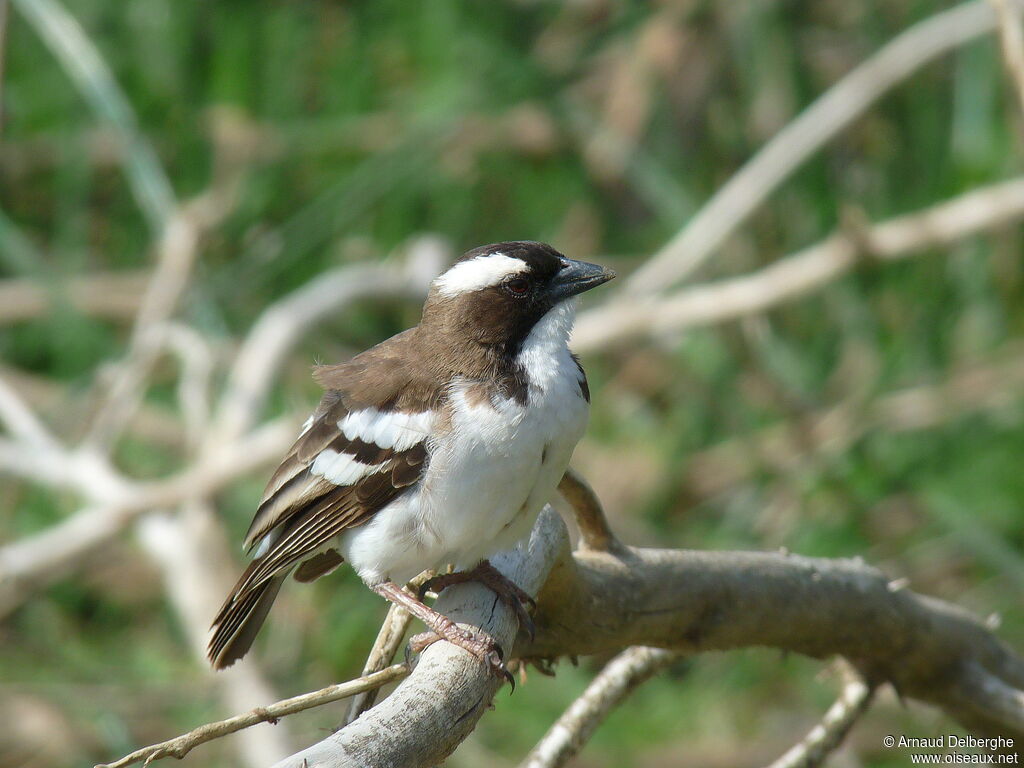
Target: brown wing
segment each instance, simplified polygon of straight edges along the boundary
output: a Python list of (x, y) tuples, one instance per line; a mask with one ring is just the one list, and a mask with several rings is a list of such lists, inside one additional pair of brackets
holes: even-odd
[[(250, 548), (261, 542), (260, 552), (237, 589), (244, 592), (297, 562), (315, 555), (344, 529), (360, 525), (420, 480), (427, 460), (426, 434), (409, 447), (383, 447), (358, 437), (345, 436), (339, 426), (350, 412), (337, 392), (325, 396), (310, 425), (295, 443), (269, 484), (246, 537), (246, 546)], [(349, 467), (356, 467), (358, 476), (346, 484), (337, 484), (315, 462), (327, 450), (329, 459), (345, 461)], [(407, 423), (408, 414), (383, 411), (377, 419), (384, 431), (389, 418)]]
[(442, 387), (411, 373), (420, 369), (402, 359), (411, 337), (407, 331), (342, 365), (319, 369), (318, 378), (328, 389), (312, 418), (271, 478), (245, 539), (246, 547), (257, 552), (215, 618), (208, 653), (216, 668), (228, 666), (247, 652), (285, 577), (300, 562), (296, 577), (307, 581), (331, 571), (342, 559), (329, 545), (342, 530), (362, 524), (402, 494), (411, 490), (423, 475), (428, 459), (429, 424)]

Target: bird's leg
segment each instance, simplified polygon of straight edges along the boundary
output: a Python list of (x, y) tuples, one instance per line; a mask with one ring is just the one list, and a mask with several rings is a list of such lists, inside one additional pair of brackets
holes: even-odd
[(488, 560), (483, 560), (471, 570), (438, 575), (429, 579), (420, 586), (418, 596), (421, 601), (428, 591), (437, 594), (452, 585), (474, 581), (482, 584), (494, 592), (499, 599), (515, 611), (520, 625), (532, 641), (535, 637), (535, 626), (526, 606), (536, 609), (536, 601), (527, 593), (493, 566)]
[(419, 619), (429, 628), (430, 632), (414, 636), (410, 641), (410, 647), (417, 653), (439, 639), (443, 639), (467, 651), (482, 661), (491, 672), (515, 684), (503, 661), (503, 652), (499, 644), (489, 635), (482, 631), (474, 632), (460, 627), (450, 619), (427, 605), (392, 582), (385, 582), (371, 588), (376, 592), (391, 602), (400, 606)]

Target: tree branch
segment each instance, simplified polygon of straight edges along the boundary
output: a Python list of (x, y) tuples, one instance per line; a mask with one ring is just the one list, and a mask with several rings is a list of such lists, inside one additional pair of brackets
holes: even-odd
[(405, 664), (397, 664), (373, 674), (350, 681), (330, 686), (315, 692), (303, 694), (220, 721), (206, 724), (187, 733), (170, 740), (142, 748), (112, 763), (96, 765), (96, 768), (121, 768), (143, 761), (147, 765), (155, 760), (170, 756), (180, 759), (186, 756), (193, 748), (207, 742), (264, 722), (275, 724), (279, 718), (325, 704), (344, 699), (362, 692), (375, 689), (405, 677), (410, 673)]
[(653, 298), (640, 302), (613, 301), (580, 314), (573, 337), (573, 346), (578, 351), (589, 351), (640, 336), (672, 332), (758, 313), (819, 288), (853, 268), (860, 256), (884, 260), (896, 260), (922, 250), (940, 248), (965, 237), (1024, 218), (1024, 176), (974, 190), (916, 213), (893, 218), (856, 233), (838, 233), (821, 242), (748, 275), (694, 287), (663, 298)]
[(576, 755), (615, 706), (619, 705), (633, 690), (679, 658), (678, 654), (660, 649), (644, 647), (631, 647), (621, 653), (608, 663), (581, 694), (554, 724), (521, 764), (519, 768), (559, 768)]
[(1020, 107), (1024, 111), (1024, 35), (1021, 28), (1020, 7), (1014, 5), (1012, 0), (989, 0), (997, 15), (1003, 60), (1009, 76), (1014, 86)]
[[(976, 0), (934, 15), (903, 32), (835, 84), (773, 138), (730, 179), (678, 233), (626, 281), (623, 287), (623, 296), (656, 293), (692, 274), (797, 168), (889, 91), (932, 60), (993, 30), (996, 24), (995, 16), (985, 0)], [(1009, 0), (1019, 10), (1021, 3)]]
[[(0, 616), (18, 604), (28, 591), (59, 579), (123, 531), (142, 513), (179, 504), (188, 498), (212, 493), (229, 482), (277, 459), (294, 438), (296, 427), (292, 419), (286, 418), (263, 425), (252, 434), (221, 450), (202, 465), (192, 465), (179, 474), (164, 480), (115, 486), (116, 496), (107, 495), (107, 491), (88, 484), (90, 475), (87, 471), (75, 472), (72, 478), (52, 477), (56, 485), (71, 484), (95, 500), (93, 504), (48, 529), (0, 548)], [(45, 467), (19, 467), (27, 473), (32, 469), (43, 471)], [(100, 474), (92, 474), (95, 481), (105, 480)], [(0, 443), (0, 460), (5, 455)]]
[[(874, 681), (892, 683), (902, 694), (941, 707), (948, 715), (978, 733), (1024, 738), (1024, 662), (969, 613), (949, 603), (909, 592), (859, 561), (817, 559), (772, 553), (683, 551), (625, 547), (621, 553), (570, 551), (565, 524), (550, 509), (540, 516), (527, 548), (497, 558), (495, 564), (534, 595), (539, 585), (536, 641), (520, 635), (513, 656), (529, 660), (615, 652), (638, 644), (686, 654), (766, 645), (819, 658), (845, 656)], [(279, 763), (276, 768), (402, 765), (409, 768), (435, 766), (471, 732), (499, 685), (474, 658), (444, 642), (427, 649), (413, 674), (389, 698), (325, 740)], [(507, 648), (515, 627), (511, 612), (479, 585), (461, 585), (445, 591), (437, 606), (446, 614), (490, 632)]]
[(714, 552), (628, 548), (623, 555), (589, 552), (564, 553), (539, 597), (536, 641), (516, 649), (525, 657), (551, 657), (614, 652), (628, 645), (650, 645), (689, 654), (764, 645), (816, 657), (845, 656), (873, 680), (891, 682), (901, 693), (941, 707), (948, 715), (976, 731), (1024, 737), (1024, 662), (969, 613), (944, 601), (912, 593), (888, 582), (880, 572), (855, 560), (826, 560), (774, 553)]
[(816, 768), (824, 763), (830, 753), (836, 749), (862, 714), (866, 711), (871, 701), (873, 690), (849, 665), (843, 664), (844, 685), (840, 695), (821, 720), (801, 741), (772, 763), (768, 768)]

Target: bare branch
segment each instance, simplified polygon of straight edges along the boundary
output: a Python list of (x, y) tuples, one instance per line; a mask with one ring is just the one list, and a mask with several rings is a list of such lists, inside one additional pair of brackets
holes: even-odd
[(654, 298), (639, 302), (612, 302), (581, 313), (573, 337), (573, 345), (579, 352), (598, 349), (632, 338), (714, 323), (762, 312), (781, 303), (818, 289), (851, 269), (861, 255), (882, 260), (901, 259), (914, 252), (939, 248), (979, 232), (1001, 226), (1024, 217), (1024, 178), (1018, 178), (974, 190), (916, 213), (893, 218), (851, 235), (840, 233), (749, 275), (690, 288), (664, 298)]
[(7, 430), (11, 436), (23, 443), (25, 449), (36, 449), (44, 451), (49, 451), (57, 449), (57, 444), (51, 434), (13, 388), (4, 379), (0, 377), (0, 422), (6, 425)]
[(991, 31), (997, 22), (986, 0), (974, 0), (933, 16), (906, 30), (835, 84), (770, 141), (705, 204), (686, 226), (626, 281), (621, 292), (626, 296), (654, 293), (682, 280), (703, 264), (738, 227), (745, 222), (776, 188), (810, 157), (888, 92), (930, 61)]
[(155, 760), (170, 756), (181, 759), (197, 746), (207, 742), (264, 722), (274, 723), (282, 717), (349, 697), (364, 691), (371, 690), (401, 679), (409, 675), (409, 668), (403, 664), (396, 664), (381, 671), (350, 681), (330, 686), (315, 692), (304, 694), (280, 701), (222, 721), (206, 724), (176, 738), (140, 749), (112, 763), (97, 765), (96, 768), (119, 768), (143, 761), (147, 765)]
[[(97, 495), (93, 505), (76, 513), (64, 521), (44, 531), (0, 548), (0, 615), (24, 599), (27, 590), (51, 583), (66, 574), (123, 531), (141, 514), (151, 510), (175, 506), (187, 499), (211, 494), (237, 478), (277, 460), (294, 438), (296, 426), (292, 419), (281, 419), (264, 426), (233, 444), (226, 446), (201, 464), (190, 466), (181, 473), (164, 480), (118, 486), (105, 492), (85, 483), (77, 488), (85, 493)], [(104, 480), (100, 474), (81, 472), (75, 482), (88, 483), (90, 477), (97, 481)], [(0, 460), (4, 454), (0, 444)]]
[(559, 768), (578, 753), (615, 706), (619, 705), (633, 690), (679, 658), (678, 654), (660, 649), (644, 647), (631, 647), (622, 652), (606, 665), (585, 690), (559, 718), (521, 764), (519, 768)]
[[(192, 500), (185, 503), (175, 512), (147, 514), (139, 519), (135, 528), (138, 541), (160, 571), (168, 601), (177, 615), (198, 668), (208, 675), (218, 690), (224, 712), (246, 711), (278, 697), (264, 676), (254, 653), (222, 674), (213, 673), (205, 657), (210, 622), (236, 578), (230, 554), (228, 538), (212, 504), (202, 500)], [(292, 751), (289, 729), (283, 727), (247, 731), (236, 739), (236, 747), (246, 764), (255, 768), (265, 768), (268, 762), (281, 759)]]
[[(363, 676), (379, 671), (391, 662), (398, 650), (411, 622), (412, 617), (406, 610), (396, 604), (392, 604), (368, 656), (362, 672)], [(379, 688), (356, 695), (353, 699), (343, 725), (348, 725), (374, 705)]]
[(99, 449), (107, 449), (116, 441), (142, 401), (145, 382), (164, 345), (162, 330), (174, 312), (187, 285), (198, 250), (200, 230), (195, 214), (185, 210), (180, 210), (167, 221), (157, 251), (157, 264), (139, 309), (126, 355), (116, 367), (113, 380), (105, 387), (107, 394), (86, 440), (87, 444)]
[(1004, 63), (1017, 93), (1021, 109), (1024, 110), (1024, 35), (1021, 28), (1020, 8), (1008, 0), (990, 0), (997, 16)]
[(582, 476), (570, 467), (566, 471), (558, 487), (558, 491), (573, 509), (576, 523), (580, 533), (580, 546), (585, 549), (606, 552), (618, 550), (622, 546), (615, 536), (609, 525), (599, 500), (592, 489)]
[(873, 691), (848, 664), (843, 664), (844, 678), (843, 688), (839, 697), (824, 715), (821, 721), (798, 743), (772, 763), (768, 768), (816, 768), (824, 763), (827, 758), (839, 745), (859, 718), (867, 709), (871, 701)]
[[(891, 681), (902, 694), (942, 707), (950, 716), (977, 732), (1024, 738), (1024, 661), (1008, 649), (980, 622), (958, 607), (902, 589), (860, 561), (815, 559), (771, 553), (711, 552), (626, 548), (622, 554), (570, 550), (564, 523), (549, 509), (539, 519), (527, 548), (501, 557), (495, 565), (533, 594), (541, 580), (535, 642), (521, 635), (513, 656), (528, 659), (615, 652), (636, 644), (687, 654), (759, 646), (773, 647), (821, 658), (838, 655), (851, 659), (874, 680)], [(467, 653), (439, 642), (425, 652), (413, 674), (389, 698), (325, 740), (278, 764), (277, 768), (397, 765), (412, 768), (435, 766), (470, 733), (495, 692), (498, 683)], [(482, 587), (470, 584), (445, 590), (438, 609), (490, 632), (506, 647), (515, 625), (511, 612)]]
[[(907, 591), (859, 561), (815, 559), (775, 553), (711, 552), (630, 548), (622, 556), (582, 551), (564, 557), (541, 592), (536, 618), (538, 633), (535, 642), (517, 649), (525, 658), (606, 653), (630, 645), (648, 645), (688, 653), (756, 646), (774, 647), (820, 658), (838, 654), (851, 660), (873, 680), (890, 680), (902, 694), (941, 706), (951, 717), (978, 731), (1022, 737), (1024, 661), (994, 637), (984, 624), (954, 605)], [(988, 674), (987, 686), (978, 686), (974, 669)]]
[(795, 424), (787, 423), (770, 426), (753, 434), (732, 438), (688, 457), (685, 468), (677, 483), (688, 492), (708, 497), (736, 487), (766, 467), (778, 472), (790, 472), (810, 461), (840, 455), (864, 435), (874, 431), (907, 432), (933, 428), (959, 416), (1001, 406), (1015, 399), (1024, 384), (1024, 347), (1008, 344), (992, 361), (955, 371), (946, 381), (904, 388), (880, 396), (866, 403), (840, 404), (809, 415)]
[(421, 238), (411, 244), (405, 263), (362, 264), (338, 268), (316, 278), (266, 309), (251, 329), (238, 354), (219, 405), (217, 424), (211, 431), (211, 440), (232, 439), (250, 427), (257, 417), (277, 373), (291, 347), (316, 323), (356, 301), (367, 298), (406, 297), (420, 300), (449, 256), (447, 245), (434, 238)]
[(70, 278), (59, 284), (52, 290), (33, 279), (13, 279), (0, 281), (0, 324), (12, 323), (38, 317), (47, 313), (56, 301), (65, 298), (75, 309), (86, 315), (115, 320), (130, 319), (136, 315), (149, 275), (148, 271), (132, 270), (130, 271), (97, 273)]
[(193, 329), (182, 324), (168, 323), (163, 332), (165, 346), (177, 356), (180, 362), (181, 370), (178, 386), (178, 402), (185, 424), (185, 431), (187, 438), (193, 446), (198, 446), (199, 438), (209, 421), (210, 413), (210, 380), (214, 364), (214, 354), (205, 338)]

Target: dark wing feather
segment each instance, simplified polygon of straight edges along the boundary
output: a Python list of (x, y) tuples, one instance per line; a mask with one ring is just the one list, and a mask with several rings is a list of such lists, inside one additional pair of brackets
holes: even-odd
[(349, 412), (337, 392), (328, 392), (313, 415), (313, 423), (295, 442), (267, 485), (261, 502), (246, 534), (245, 546), (248, 551), (268, 533), (321, 496), (337, 486), (323, 478), (312, 475), (308, 468), (324, 449), (344, 450), (345, 438), (337, 426)]
[[(342, 365), (318, 370), (317, 378), (329, 387), (308, 426), (298, 438), (270, 480), (245, 539), (246, 548), (260, 546), (257, 555), (240, 578), (215, 619), (208, 654), (217, 668), (229, 665), (248, 650), (275, 597), (281, 582), (298, 563), (295, 577), (310, 581), (340, 565), (342, 557), (330, 547), (333, 539), (344, 530), (362, 524), (417, 483), (423, 475), (428, 460), (427, 435), (414, 430), (416, 443), (408, 441), (409, 420), (435, 409), (444, 390), (434, 382), (412, 376), (416, 369), (408, 365), (401, 352), (412, 338), (407, 331)], [(339, 425), (351, 413), (369, 408), (384, 414), (401, 412), (407, 430), (400, 451), (374, 444), (369, 436), (347, 438)], [(365, 466), (366, 474), (343, 486), (311, 471), (319, 455), (327, 449)], [(371, 434), (391, 434), (390, 442), (399, 426), (393, 423), (382, 433), (371, 430)]]

